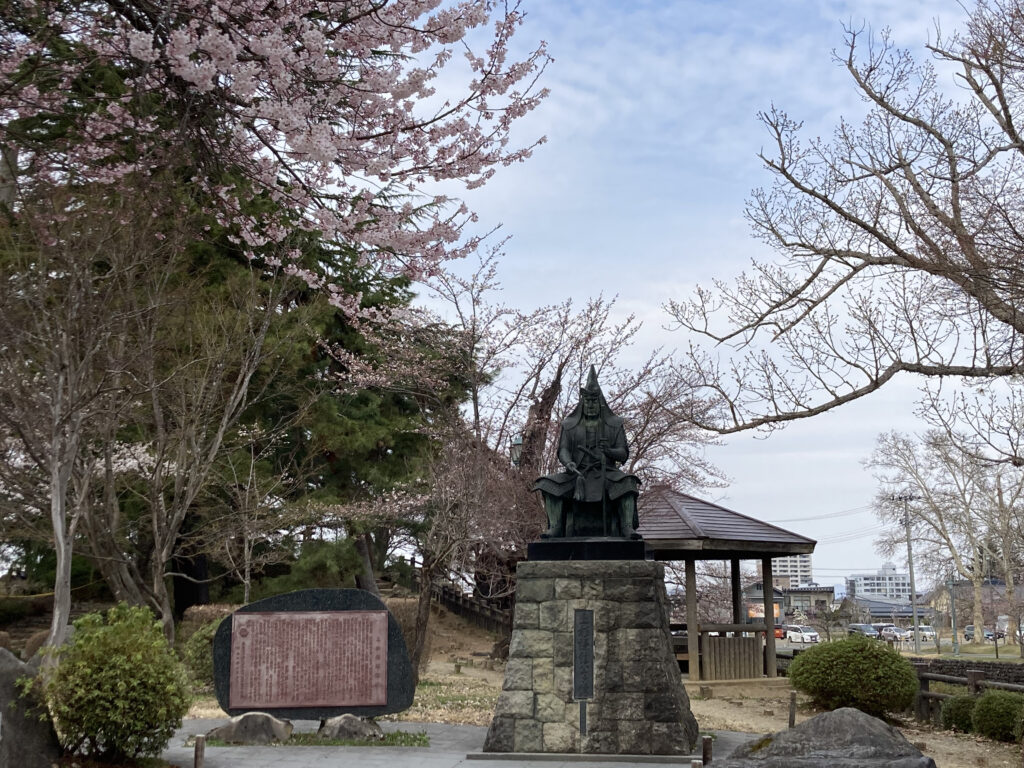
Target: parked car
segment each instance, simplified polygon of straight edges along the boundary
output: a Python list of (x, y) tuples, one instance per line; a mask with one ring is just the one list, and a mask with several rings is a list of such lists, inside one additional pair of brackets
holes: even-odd
[[(967, 625), (964, 629), (964, 639), (969, 642), (974, 640), (975, 632), (975, 625)], [(983, 636), (985, 641), (993, 641), (996, 636), (992, 629), (987, 628), (983, 628)]]
[(910, 639), (913, 634), (908, 630), (903, 629), (894, 625), (885, 625), (880, 631), (880, 636), (882, 640), (900, 642)]
[(786, 625), (786, 639), (791, 642), (810, 643), (815, 643), (819, 642), (819, 635), (812, 627), (797, 625)]
[[(922, 641), (934, 642), (936, 634), (934, 628), (930, 625), (918, 625), (917, 629), (918, 631), (918, 635)], [(913, 638), (913, 628), (910, 628), (908, 637)]]
[(878, 639), (879, 636), (877, 631), (869, 624), (849, 624), (847, 630), (849, 636), (860, 635), (874, 639)]
[(786, 639), (786, 629), (785, 625), (778, 624), (774, 626), (774, 635), (776, 639)]

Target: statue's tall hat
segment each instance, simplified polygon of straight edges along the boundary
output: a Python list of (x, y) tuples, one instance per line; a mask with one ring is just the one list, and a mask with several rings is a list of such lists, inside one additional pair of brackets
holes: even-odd
[(587, 381), (584, 387), (581, 387), (580, 392), (581, 396), (599, 396), (603, 394), (601, 391), (598, 381), (596, 371), (594, 365), (591, 365)]

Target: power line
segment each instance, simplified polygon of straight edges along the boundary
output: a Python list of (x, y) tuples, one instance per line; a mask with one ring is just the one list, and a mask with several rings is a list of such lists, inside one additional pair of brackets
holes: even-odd
[(763, 521), (771, 524), (778, 523), (795, 522), (833, 518), (860, 513), (872, 509), (872, 505), (863, 505), (858, 507), (825, 514), (775, 520), (767, 520)]
[(830, 544), (846, 542), (878, 534), (888, 529), (887, 525), (876, 525), (870, 527), (835, 533), (821, 538), (816, 541), (820, 544)]

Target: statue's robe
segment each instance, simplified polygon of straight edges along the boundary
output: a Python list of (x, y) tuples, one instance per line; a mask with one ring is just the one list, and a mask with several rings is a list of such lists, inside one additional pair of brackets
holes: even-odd
[[(561, 424), (558, 456), (563, 466), (573, 462), (582, 473), (581, 494), (577, 494), (578, 474), (570, 472), (561, 472), (537, 478), (532, 489), (560, 498), (588, 502), (603, 502), (603, 492), (613, 501), (628, 493), (638, 493), (639, 479), (634, 475), (625, 473), (616, 468), (616, 463), (624, 462), (629, 455), (622, 419), (610, 413), (603, 407), (599, 418), (589, 428), (579, 409)], [(601, 438), (607, 440), (608, 455), (604, 455), (599, 447)]]

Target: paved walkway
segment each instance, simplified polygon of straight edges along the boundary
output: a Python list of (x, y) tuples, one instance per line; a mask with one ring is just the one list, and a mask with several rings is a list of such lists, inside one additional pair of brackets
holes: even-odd
[[(430, 740), (430, 747), (286, 747), (278, 746), (250, 747), (207, 747), (205, 751), (205, 768), (349, 768), (353, 766), (372, 768), (475, 768), (514, 766), (529, 768), (619, 768), (655, 762), (689, 766), (689, 758), (674, 757), (640, 758), (629, 761), (554, 755), (534, 760), (487, 758), (482, 751), (486, 727), (404, 722), (380, 722), (384, 731), (426, 732)], [(204, 734), (227, 719), (185, 720), (161, 757), (180, 768), (193, 768), (194, 748), (184, 742), (195, 734)], [(724, 758), (738, 745), (752, 738), (752, 733), (714, 732), (714, 757)], [(316, 732), (320, 721), (293, 720), (296, 732)]]

